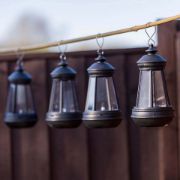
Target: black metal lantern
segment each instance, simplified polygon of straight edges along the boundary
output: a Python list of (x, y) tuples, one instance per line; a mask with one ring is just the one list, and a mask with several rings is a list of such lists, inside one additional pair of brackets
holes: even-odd
[(18, 64), (16, 69), (8, 78), (10, 84), (8, 98), (7, 103), (7, 107), (4, 119), (5, 123), (10, 127), (15, 128), (21, 128), (32, 127), (37, 121), (37, 116), (34, 105), (31, 89), (31, 77), (29, 73), (25, 72), (22, 66), (21, 60)]
[(164, 68), (166, 63), (166, 60), (161, 56), (156, 53), (158, 51), (152, 46), (154, 45), (150, 45), (149, 49), (145, 51), (148, 53), (142, 57), (137, 63), (139, 67), (140, 71), (139, 80), (139, 86), (137, 95), (136, 106), (133, 108), (131, 117), (137, 125), (147, 127), (145, 126), (150, 126), (154, 127), (163, 126), (169, 123), (173, 118), (173, 109), (170, 103), (167, 90), (164, 72)]
[(46, 116), (46, 122), (47, 122), (49, 126), (59, 128), (70, 128), (77, 127), (79, 126), (81, 122), (82, 114), (79, 109), (79, 107), (77, 97), (75, 86), (75, 79), (76, 71), (67, 65), (66, 59), (65, 55), (61, 56), (61, 61), (57, 68), (55, 68), (51, 74), (53, 80), (52, 85), (49, 108), (48, 112)]
[(83, 121), (86, 126), (90, 128), (98, 128), (115, 127), (120, 123), (121, 119), (121, 114), (120, 112), (118, 103), (115, 89), (113, 79), (114, 67), (110, 64), (106, 62), (106, 58), (103, 56), (103, 52), (99, 52), (99, 56), (95, 59), (97, 61), (91, 65), (88, 69), (89, 79), (88, 91), (87, 95), (85, 111), (83, 114)]

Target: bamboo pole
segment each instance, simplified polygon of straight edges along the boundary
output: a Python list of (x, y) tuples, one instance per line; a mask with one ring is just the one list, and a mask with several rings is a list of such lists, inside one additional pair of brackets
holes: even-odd
[(177, 15), (156, 21), (147, 23), (146, 24), (138, 25), (127, 28), (117, 30), (103, 33), (80, 37), (72, 39), (62, 40), (54, 42), (39, 44), (30, 46), (26, 46), (17, 48), (12, 48), (4, 49), (6, 48), (0, 49), (0, 54), (13, 54), (18, 51), (20, 53), (26, 52), (39, 50), (62, 45), (73, 43), (75, 43), (89, 40), (111, 36), (126, 33), (136, 31), (147, 28), (155, 26), (169, 22), (175, 20), (180, 19), (180, 14)]

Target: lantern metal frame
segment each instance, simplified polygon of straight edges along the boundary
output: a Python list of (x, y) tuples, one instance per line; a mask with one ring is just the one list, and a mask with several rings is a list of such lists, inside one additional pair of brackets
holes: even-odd
[[(25, 113), (9, 112), (7, 110), (4, 116), (4, 120), (5, 124), (12, 128), (27, 128), (31, 127), (35, 125), (38, 119), (38, 117), (36, 111), (35, 111), (31, 113)], [(28, 85), (30, 86), (32, 79), (30, 74), (24, 71), (22, 63), (22, 60), (17, 62), (17, 67), (15, 71), (8, 77), (8, 80), (10, 84), (14, 84), (17, 90), (17, 86), (20, 85)], [(35, 109), (34, 105), (33, 103), (34, 111)], [(15, 95), (16, 97), (16, 94)]]
[[(150, 90), (150, 101), (151, 107), (147, 107), (141, 108), (136, 105), (132, 110), (132, 114), (131, 117), (137, 125), (144, 127), (155, 127), (164, 126), (166, 125), (173, 119), (174, 115), (173, 113), (174, 111), (170, 103), (170, 102), (167, 90), (165, 77), (164, 72), (164, 68), (166, 64), (166, 59), (165, 59), (157, 53), (157, 51), (155, 47), (154, 47), (152, 43), (146, 51), (148, 53), (142, 57), (137, 63), (140, 70), (141, 71), (151, 71)], [(152, 72), (155, 71), (161, 71), (162, 80), (164, 93), (166, 102), (166, 106), (162, 107), (163, 106), (157, 106), (153, 107), (153, 91), (152, 84), (153, 86), (152, 77)], [(141, 82), (139, 82), (139, 84), (138, 93), (139, 93)], [(137, 101), (138, 99), (140, 97), (137, 97)]]
[[(50, 127), (59, 128), (75, 128), (79, 126), (81, 124), (82, 120), (82, 114), (80, 110), (79, 111), (73, 112), (47, 112), (46, 115), (46, 119), (45, 119), (47, 123)], [(61, 81), (63, 81), (74, 80), (76, 75), (76, 71), (72, 68), (68, 66), (66, 59), (66, 57), (64, 54), (60, 56), (61, 61), (56, 68), (52, 71), (51, 75), (52, 79), (57, 79)], [(61, 101), (60, 103), (62, 103)]]
[[(118, 126), (121, 121), (121, 113), (119, 109), (119, 104), (117, 99), (116, 89), (114, 89), (118, 107), (118, 110), (114, 110), (110, 111), (111, 110), (100, 111), (95, 110), (89, 111), (90, 110), (85, 110), (83, 114), (83, 121), (86, 127), (91, 128), (109, 128)], [(98, 56), (95, 60), (96, 62), (91, 65), (87, 70), (89, 75), (89, 78), (94, 77), (96, 78), (95, 87), (96, 88), (97, 86), (97, 78), (101, 77), (112, 77), (114, 72), (114, 67), (105, 60), (107, 59), (103, 56), (103, 52), (100, 48), (100, 50), (98, 50)], [(110, 98), (109, 95), (110, 94), (107, 94), (108, 98)], [(96, 90), (94, 95), (96, 96)], [(95, 100), (94, 103), (96, 103)]]

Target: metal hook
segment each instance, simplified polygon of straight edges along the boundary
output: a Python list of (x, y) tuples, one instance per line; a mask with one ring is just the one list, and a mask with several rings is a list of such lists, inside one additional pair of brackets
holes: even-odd
[(148, 24), (150, 23), (147, 23), (147, 27), (145, 28), (145, 32), (149, 38), (148, 43), (149, 47), (152, 43), (152, 45), (155, 45), (155, 40), (153, 38), (157, 31), (157, 26), (154, 26), (154, 28), (155, 28), (153, 33), (151, 34), (153, 35), (149, 35), (148, 31), (147, 33)]
[(62, 51), (61, 45), (62, 47), (61, 43), (64, 41), (60, 41), (59, 43), (58, 41), (58, 48), (60, 55), (60, 59), (64, 59), (65, 61), (66, 57), (65, 53), (67, 50), (67, 44), (64, 45), (64, 49)]
[(17, 67), (22, 69), (23, 65), (23, 61), (25, 53), (20, 52), (22, 53), (20, 53), (19, 47), (15, 52), (17, 57), (17, 63), (16, 61)]
[[(104, 41), (104, 37), (101, 37), (103, 36), (99, 33), (98, 35), (97, 33), (96, 40), (97, 44), (99, 48), (98, 51), (99, 53), (103, 54), (102, 47), (103, 49)], [(102, 38), (101, 44), (98, 39), (98, 38)]]
[(58, 49), (60, 54), (59, 59), (60, 57), (60, 65), (67, 65), (66, 57), (65, 53), (67, 49), (67, 45), (65, 45), (64, 49), (62, 52), (61, 45), (62, 41), (61, 41), (59, 42), (58, 43)]

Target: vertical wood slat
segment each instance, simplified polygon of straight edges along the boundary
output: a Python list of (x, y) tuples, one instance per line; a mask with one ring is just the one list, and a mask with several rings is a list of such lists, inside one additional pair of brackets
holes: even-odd
[[(177, 115), (178, 125), (178, 129), (180, 129), (180, 94), (179, 96), (180, 88), (180, 32), (178, 32), (176, 38), (177, 38), (176, 41), (176, 53), (177, 63), (176, 67), (177, 77), (177, 90), (178, 94), (177, 99), (177, 109), (176, 107)], [(178, 144), (180, 145), (180, 131), (178, 131)], [(178, 171), (180, 171), (180, 163), (178, 163)], [(178, 152), (180, 155), (180, 149), (178, 148)], [(178, 157), (178, 161), (180, 161), (180, 156)], [(179, 175), (180, 177), (180, 174), (178, 174)], [(179, 147), (180, 147), (179, 145), (178, 147)]]
[(39, 115), (38, 122), (34, 128), (13, 130), (12, 138), (13, 142), (13, 156), (14, 162), (13, 166), (14, 176), (13, 180), (33, 180), (31, 179), (38, 180), (50, 180), (49, 161), (49, 151), (48, 136), (48, 132), (47, 127), (44, 122), (44, 115), (46, 111), (47, 107), (46, 90), (46, 61), (32, 60), (34, 61), (25, 62), (25, 68), (33, 77), (32, 86), (33, 84), (33, 89), (38, 115)]
[(4, 113), (6, 105), (7, 95), (7, 88), (8, 84), (7, 80), (8, 74), (8, 70), (7, 63), (1, 63), (0, 66), (0, 88), (1, 86), (0, 93), (1, 102), (0, 105), (0, 176), (1, 180), (10, 180), (12, 179), (11, 162), (11, 139), (10, 132), (9, 128), (5, 125), (3, 121)]
[(159, 134), (160, 128), (157, 128), (154, 127), (150, 128), (140, 128), (140, 168), (141, 172), (140, 174), (141, 180), (145, 180), (143, 179), (150, 180), (159, 180), (160, 174), (159, 158), (161, 152), (158, 152), (163, 149), (160, 150), (159, 143)]
[[(175, 43), (176, 27), (177, 22), (175, 21), (169, 23), (161, 25), (159, 28), (158, 33), (158, 45), (159, 53), (167, 59), (167, 63), (165, 71), (166, 71), (166, 76), (168, 88), (168, 90), (171, 102), (176, 110), (177, 108), (177, 92), (176, 69)], [(161, 168), (161, 173), (160, 180), (163, 179), (167, 180), (178, 179), (178, 143), (177, 118), (175, 117), (168, 127), (164, 128), (161, 129), (159, 141), (160, 147), (160, 153), (161, 157), (160, 157), (159, 161)]]
[(159, 129), (161, 128), (153, 128), (149, 129), (147, 128), (144, 128), (140, 129), (140, 164), (141, 176), (140, 174), (141, 180), (147, 179), (145, 180), (159, 180), (159, 173), (160, 175), (159, 168), (160, 170), (159, 163), (159, 143), (158, 139)]
[[(88, 132), (89, 136), (88, 141), (89, 139), (90, 164), (90, 175), (92, 180), (98, 180), (100, 179), (107, 180), (111, 179), (116, 180), (122, 179), (125, 180), (129, 180), (129, 166), (128, 161), (129, 163), (128, 154), (127, 138), (126, 123), (123, 115), (123, 119), (121, 123), (117, 128), (103, 129), (90, 129)], [(107, 54), (108, 61), (114, 65), (116, 69), (114, 76), (116, 84), (117, 89), (117, 93), (119, 97), (121, 109), (123, 113), (125, 110), (126, 99), (125, 95), (124, 66), (124, 56), (120, 55), (108, 56)]]
[(132, 121), (131, 117), (131, 113), (133, 106), (135, 106), (137, 92), (138, 82), (138, 76), (139, 72), (136, 63), (140, 56), (135, 54), (128, 54), (126, 55), (125, 66), (125, 80), (126, 84), (125, 85), (127, 90), (126, 93), (127, 100), (127, 104), (126, 108), (127, 108), (126, 112), (126, 116), (128, 124), (128, 136), (129, 156), (129, 169), (130, 179), (133, 180), (140, 180), (140, 171), (141, 173), (140, 166), (140, 134), (139, 129)]
[[(56, 179), (67, 180), (89, 180), (88, 154), (87, 139), (87, 131), (82, 124), (80, 127), (73, 129), (58, 129), (52, 128), (51, 131), (51, 156), (52, 180), (58, 180)], [(83, 111), (84, 104), (85, 92), (85, 87), (86, 77), (84, 76), (86, 67), (85, 66), (85, 61), (83, 57), (78, 57), (77, 56), (78, 60), (68, 56), (67, 58), (68, 64), (74, 68), (77, 72), (76, 80), (77, 84), (77, 93), (79, 97), (80, 106), (81, 106)], [(57, 61), (51, 62), (49, 62), (51, 70), (57, 66)]]

